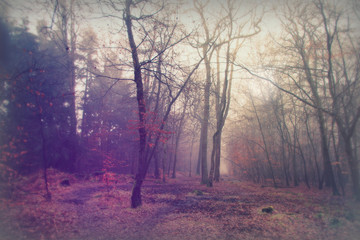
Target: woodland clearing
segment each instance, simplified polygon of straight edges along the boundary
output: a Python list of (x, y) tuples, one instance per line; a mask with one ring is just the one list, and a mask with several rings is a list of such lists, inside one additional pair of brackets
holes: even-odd
[[(27, 239), (105, 240), (116, 239), (331, 239), (357, 239), (360, 234), (360, 204), (349, 198), (331, 196), (330, 191), (301, 188), (282, 188), (262, 187), (252, 183), (229, 178), (225, 178), (211, 188), (201, 185), (199, 177), (189, 177), (179, 173), (176, 179), (168, 178), (166, 184), (149, 176), (143, 186), (143, 205), (135, 210), (130, 207), (130, 197), (133, 179), (128, 175), (117, 175), (114, 181), (107, 184), (98, 177), (83, 179), (50, 169), (49, 180), (52, 199), (49, 203), (40, 193), (44, 192), (40, 174), (21, 180), (22, 190), (15, 191), (11, 198), (0, 196), (0, 240)], [(63, 186), (59, 183), (65, 179), (69, 180), (71, 186)], [(272, 206), (272, 213), (264, 213), (261, 209)]]

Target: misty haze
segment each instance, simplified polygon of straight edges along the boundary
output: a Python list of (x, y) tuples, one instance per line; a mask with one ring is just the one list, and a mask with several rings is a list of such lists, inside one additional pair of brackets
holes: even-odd
[(358, 239), (360, 228), (360, 4), (358, 0), (148, 0), (0, 0), (0, 240), (41, 240), (204, 239), (320, 239), (332, 240)]

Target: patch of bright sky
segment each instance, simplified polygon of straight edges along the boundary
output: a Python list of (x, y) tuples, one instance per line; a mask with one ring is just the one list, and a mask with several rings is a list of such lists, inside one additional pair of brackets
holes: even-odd
[[(81, 13), (84, 17), (78, 24), (81, 29), (90, 27), (94, 29), (101, 39), (101, 37), (109, 37), (109, 33), (121, 30), (122, 23), (121, 18), (121, 12), (112, 11), (103, 4), (99, 7), (98, 2), (94, 0), (87, 0), (85, 9)], [(36, 34), (36, 26), (39, 20), (46, 20), (48, 24), (51, 22), (52, 13), (52, 9), (45, 9), (41, 3), (45, 0), (14, 0), (10, 1), (7, 1), (9, 6), (8, 13), (11, 19), (20, 23), (24, 17), (30, 21), (29, 28), (32, 33)], [(192, 0), (173, 0), (166, 3), (177, 4), (177, 17), (181, 23), (185, 25), (189, 32), (195, 27), (201, 24), (198, 15), (194, 10), (194, 5)], [(221, 6), (226, 1), (209, 0), (206, 9), (207, 13), (206, 18), (210, 25), (216, 21), (216, 16), (221, 10)], [(234, 1), (238, 4), (241, 4), (241, 9), (247, 10), (257, 5), (261, 5), (265, 3), (267, 9), (276, 1), (264, 1), (264, 2), (257, 0), (244, 0), (242, 1)], [(274, 30), (274, 15), (267, 13), (264, 18), (264, 29), (270, 29)], [(117, 18), (105, 18), (103, 12), (117, 16)]]
[[(275, 35), (281, 31), (281, 26), (276, 13), (276, 9), (282, 6), (285, 0), (246, 0), (240, 1), (236, 0), (235, 3), (240, 7), (240, 11), (244, 13), (257, 6), (257, 13), (261, 14), (263, 9), (265, 13), (260, 26), (262, 30), (258, 35), (245, 41), (238, 54), (237, 62), (248, 65), (256, 65), (256, 60), (251, 62), (255, 57), (256, 51), (266, 51), (266, 38), (270, 35)], [(84, 16), (79, 23), (78, 31), (91, 27), (97, 34), (103, 48), (116, 46), (126, 34), (123, 25), (121, 11), (115, 11), (103, 4), (99, 8), (98, 1), (94, 0), (86, 0), (87, 4), (80, 13)], [(30, 31), (36, 34), (36, 26), (38, 21), (44, 19), (49, 23), (51, 22), (52, 13), (52, 9), (45, 9), (42, 4), (38, 3), (46, 0), (8, 0), (9, 7), (8, 12), (11, 20), (21, 23), (22, 18), (28, 18)], [(171, 0), (166, 2), (169, 4), (175, 4), (177, 9), (174, 18), (184, 25), (189, 33), (195, 28), (201, 29), (199, 15), (195, 12), (193, 0)], [(222, 5), (227, 2), (220, 0), (209, 0), (205, 8), (206, 12), (205, 16), (211, 29), (213, 29), (216, 21), (222, 9)], [(182, 54), (188, 63), (195, 62), (199, 59), (195, 49), (191, 48), (185, 48)], [(241, 92), (241, 85), (236, 85), (239, 81), (234, 81), (234, 89)], [(236, 73), (235, 80), (244, 80), (244, 76)], [(107, 14), (117, 16), (111, 18), (103, 16)], [(245, 82), (250, 80), (245, 78)], [(328, 0), (330, 1), (339, 2), (334, 0)], [(73, 0), (78, 3), (79, 1)], [(295, 1), (289, 1), (290, 3)]]
[[(98, 5), (98, 1), (94, 0), (86, 0), (86, 5), (81, 13), (84, 17), (79, 22), (77, 27), (79, 32), (90, 27), (95, 31), (101, 43), (103, 50), (109, 47), (117, 47), (122, 38), (125, 34), (125, 29), (123, 28), (122, 15), (121, 11), (115, 11), (104, 4)], [(262, 32), (257, 36), (251, 39), (247, 40), (240, 50), (237, 59), (242, 63), (249, 64), (248, 60), (253, 59), (252, 55), (254, 54), (255, 48), (265, 48), (261, 43), (266, 34), (279, 31), (280, 25), (273, 10), (281, 0), (276, 1), (246, 0), (240, 1), (236, 0), (235, 2), (240, 8), (241, 13), (247, 12), (251, 9), (257, 7), (257, 13), (261, 15), (263, 8), (266, 13), (261, 24)], [(43, 4), (38, 3), (46, 0), (10, 0), (9, 15), (12, 19), (20, 23), (22, 18), (26, 18), (30, 21), (29, 28), (32, 33), (36, 34), (36, 26), (39, 20), (44, 20), (50, 25), (53, 12), (51, 8), (45, 9)], [(184, 25), (188, 32), (190, 32), (197, 28), (201, 29), (201, 23), (198, 15), (194, 9), (194, 5), (193, 0), (173, 0), (166, 3), (171, 4), (175, 4), (177, 8), (174, 18)], [(205, 17), (210, 28), (210, 30), (214, 28), (215, 23), (222, 10), (222, 5), (226, 4), (226, 1), (209, 0), (205, 8)], [(182, 56), (187, 63), (191, 63), (196, 62), (199, 57), (195, 49), (187, 47), (183, 52)], [(234, 90), (236, 96), (241, 89), (241, 81), (249, 81), (245, 77), (235, 73)], [(114, 15), (116, 17), (104, 17), (104, 15)]]

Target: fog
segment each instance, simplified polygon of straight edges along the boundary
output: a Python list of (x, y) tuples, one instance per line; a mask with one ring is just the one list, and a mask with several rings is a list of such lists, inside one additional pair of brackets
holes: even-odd
[(261, 183), (270, 178), (274, 186), (304, 183), (308, 186), (330, 186), (334, 194), (345, 192), (346, 184), (352, 184), (354, 196), (360, 196), (358, 157), (359, 139), (358, 120), (360, 116), (359, 103), (359, 5), (357, 1), (199, 1), (92, 1), (52, 0), (10, 1), (2, 0), (1, 5), (1, 78), (1, 99), (0, 105), (2, 164), (12, 171), (26, 175), (43, 169), (45, 175), (48, 168), (54, 168), (65, 172), (90, 173), (101, 171), (135, 176), (134, 189), (141, 188), (142, 181), (149, 175), (159, 179), (176, 178), (176, 173), (199, 176), (201, 183), (210, 187), (226, 175)]

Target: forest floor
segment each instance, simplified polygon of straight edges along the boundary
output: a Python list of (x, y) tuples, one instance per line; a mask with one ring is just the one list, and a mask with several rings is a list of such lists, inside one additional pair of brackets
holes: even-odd
[[(50, 189), (52, 193), (52, 201), (46, 201), (38, 192), (44, 192), (40, 174), (21, 181), (21, 189), (12, 194), (12, 198), (1, 196), (0, 201), (0, 240), (44, 239), (85, 240), (140, 239), (300, 239), (360, 239), (360, 204), (346, 198), (332, 196), (329, 192), (303, 188), (280, 188), (262, 187), (252, 183), (226, 178), (212, 188), (200, 185), (198, 177), (188, 177), (178, 173), (177, 179), (168, 179), (167, 184), (150, 177), (145, 182), (143, 188), (143, 205), (136, 209), (130, 208), (130, 196), (133, 179), (129, 176), (118, 175), (117, 180), (109, 185), (98, 179), (92, 178), (86, 180), (52, 170), (49, 175)], [(63, 186), (59, 183), (65, 178), (70, 181), (70, 186)], [(270, 206), (274, 209), (272, 213), (262, 212), (262, 209)]]

